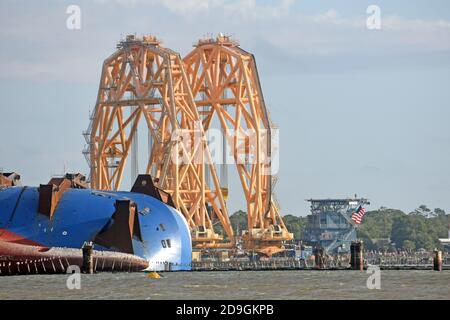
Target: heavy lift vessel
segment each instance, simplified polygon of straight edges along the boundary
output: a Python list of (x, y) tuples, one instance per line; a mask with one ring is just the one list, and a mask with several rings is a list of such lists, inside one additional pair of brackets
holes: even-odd
[[(273, 178), (271, 170), (271, 124), (264, 101), (254, 56), (244, 50), (227, 36), (220, 35), (214, 39), (200, 40), (183, 60), (178, 53), (162, 46), (154, 36), (138, 37), (131, 35), (117, 45), (117, 50), (104, 61), (97, 100), (88, 129), (84, 133), (88, 145), (84, 151), (90, 167), (91, 188), (103, 190), (120, 190), (127, 158), (131, 156), (136, 171), (136, 149), (132, 148), (136, 144), (139, 122), (144, 121), (149, 134), (150, 150), (145, 172), (152, 175), (155, 186), (171, 195), (174, 205), (185, 217), (191, 231), (193, 247), (198, 249), (215, 248), (235, 248), (237, 238), (243, 241), (245, 249), (255, 251), (269, 256), (283, 250), (284, 241), (293, 239), (293, 235), (286, 228), (273, 198)], [(247, 205), (248, 228), (240, 238), (235, 235), (230, 223), (226, 202), (228, 191), (221, 183), (207, 141), (207, 132), (215, 118), (226, 137), (226, 144), (233, 157)], [(238, 135), (250, 130), (255, 134), (256, 139), (239, 139)], [(225, 235), (215, 233), (214, 224), (221, 225)], [(194, 141), (200, 141), (189, 146), (183, 142), (187, 135)]]

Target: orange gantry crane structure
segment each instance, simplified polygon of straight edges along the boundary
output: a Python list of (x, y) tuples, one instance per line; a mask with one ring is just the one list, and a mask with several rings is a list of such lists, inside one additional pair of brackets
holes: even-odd
[[(259, 81), (254, 57), (227, 37), (221, 35), (215, 39), (201, 40), (183, 60), (178, 53), (166, 48), (153, 36), (145, 36), (141, 39), (131, 35), (117, 45), (117, 51), (104, 61), (97, 100), (88, 130), (84, 132), (88, 146), (84, 151), (90, 166), (90, 187), (97, 189), (118, 190), (121, 185), (127, 159), (136, 140), (139, 123), (144, 120), (151, 140), (146, 172), (152, 176), (155, 186), (170, 194), (174, 204), (186, 218), (191, 229), (194, 248), (235, 248), (236, 240), (230, 221), (226, 203), (227, 190), (222, 187), (207, 139), (207, 133), (215, 117), (224, 132), (238, 172), (247, 204), (248, 228), (242, 235), (244, 247), (268, 255), (283, 250), (282, 241), (293, 239), (292, 234), (288, 232), (272, 199), (272, 181), (270, 155), (271, 128)], [(217, 232), (216, 224), (222, 226), (223, 234)], [(249, 131), (253, 133), (254, 138), (249, 138)]]
[(272, 198), (271, 145), (271, 128), (270, 121), (264, 100), (257, 70), (254, 56), (241, 48), (227, 36), (220, 35), (215, 39), (200, 40), (193, 50), (183, 59), (196, 106), (201, 109), (203, 129), (208, 130), (215, 116), (225, 134), (240, 180), (247, 205), (248, 223), (248, 228), (242, 236), (245, 248), (252, 249), (269, 255), (280, 250), (283, 241), (293, 239), (292, 234), (288, 232)]

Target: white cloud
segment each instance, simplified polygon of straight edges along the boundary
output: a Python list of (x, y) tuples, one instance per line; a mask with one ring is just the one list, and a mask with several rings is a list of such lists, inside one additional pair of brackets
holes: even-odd
[[(396, 15), (389, 15), (387, 16), (382, 16), (382, 29), (388, 30), (405, 31), (450, 31), (450, 21), (441, 19), (436, 20), (409, 19)], [(335, 10), (332, 9), (320, 14), (307, 16), (305, 15), (298, 15), (298, 20), (306, 22), (321, 25), (329, 25), (342, 26), (366, 29), (366, 16), (353, 18), (347, 17), (343, 17)]]
[(124, 6), (131, 7), (141, 4), (148, 4), (161, 6), (173, 13), (188, 19), (200, 14), (215, 12), (220, 12), (228, 16), (237, 16), (244, 19), (268, 19), (279, 18), (288, 14), (289, 8), (294, 4), (295, 0), (286, 0), (276, 1), (273, 5), (267, 4), (263, 5), (254, 0), (96, 0), (96, 2), (101, 4), (112, 3)]
[(168, 9), (172, 12), (180, 15), (187, 16), (194, 14), (202, 13), (203, 12), (208, 11), (214, 8), (223, 7), (225, 2), (226, 1), (220, 0), (165, 0), (167, 1), (161, 0), (153, 0), (151, 3), (160, 5)]
[(113, 3), (129, 7), (132, 7), (143, 1), (144, 0), (94, 0), (95, 3), (102, 4)]
[(382, 27), (388, 30), (394, 30), (417, 31), (426, 31), (424, 30), (433, 31), (450, 31), (450, 21), (442, 20), (443, 19), (428, 21), (420, 19), (407, 19), (396, 15), (392, 15), (382, 19)]
[(284, 0), (280, 1), (278, 5), (258, 5), (256, 0), (240, 0), (236, 1), (233, 1), (223, 6), (223, 8), (227, 14), (232, 15), (236, 14), (245, 19), (277, 19), (288, 15), (290, 7), (294, 4), (294, 0)]
[(321, 25), (327, 25), (346, 26), (359, 28), (365, 26), (365, 20), (361, 18), (353, 18), (355, 19), (345, 18), (341, 17), (337, 11), (332, 9), (323, 13), (315, 15), (307, 16), (299, 16), (299, 19), (307, 22), (316, 24)]
[(271, 24), (264, 36), (264, 41), (292, 56), (308, 54), (316, 54), (329, 56), (338, 55), (365, 54), (390, 55), (396, 53), (409, 56), (417, 54), (446, 52), (450, 50), (450, 21), (444, 20), (431, 20), (409, 19), (397, 16), (382, 16), (381, 30), (368, 30), (366, 26), (367, 16), (353, 17), (343, 17), (335, 10), (330, 10), (316, 15), (304, 15), (300, 13), (294, 13), (287, 19), (283, 19), (281, 23)]
[[(254, 0), (96, 0), (96, 4), (79, 2), (83, 12), (82, 31), (70, 32), (65, 29), (65, 6), (47, 8), (33, 7), (26, 11), (16, 9), (14, 14), (0, 14), (2, 23), (0, 37), (4, 43), (9, 43), (0, 50), (0, 79), (12, 78), (25, 79), (87, 81), (96, 82), (101, 62), (113, 49), (121, 34), (131, 32), (139, 34), (152, 33), (161, 38), (165, 45), (184, 54), (199, 37), (209, 32), (222, 32), (236, 36), (244, 49), (257, 50), (258, 59), (292, 66), (299, 63), (310, 65), (312, 70), (319, 67), (317, 57), (339, 57), (357, 55), (362, 59), (373, 56), (398, 54), (409, 57), (422, 54), (450, 52), (450, 20), (438, 20), (409, 19), (398, 16), (382, 16), (382, 29), (378, 31), (367, 30), (365, 12), (356, 17), (343, 16), (336, 10), (331, 9), (318, 14), (307, 15), (292, 8), (294, 0), (271, 1), (261, 2)], [(28, 51), (24, 48), (32, 48), (32, 55)]]

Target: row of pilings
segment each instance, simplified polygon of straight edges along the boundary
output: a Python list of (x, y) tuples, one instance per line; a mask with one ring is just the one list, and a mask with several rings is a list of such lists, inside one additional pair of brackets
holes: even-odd
[(372, 266), (376, 266), (383, 270), (436, 270), (438, 271), (450, 269), (450, 256), (443, 256), (443, 252), (436, 250), (430, 254), (430, 252), (417, 252), (413, 253), (401, 252), (394, 253), (366, 251), (365, 253), (363, 241), (356, 241), (351, 244), (350, 253), (346, 254), (330, 255), (322, 247), (314, 247), (311, 257), (304, 259), (300, 259), (292, 257), (278, 257), (253, 259), (249, 258), (232, 258), (223, 259), (211, 256), (200, 260), (192, 261), (192, 271), (253, 271), (276, 270), (357, 270), (362, 271)]
[[(351, 243), (350, 250), (350, 268), (353, 270), (358, 270), (363, 271), (365, 267), (364, 254), (364, 248), (363, 241), (357, 241)], [(433, 270), (438, 271), (442, 271), (443, 267), (443, 258), (442, 251), (438, 250), (433, 250)], [(324, 259), (324, 252), (323, 248), (316, 248), (314, 251), (316, 268), (321, 269), (325, 267), (323, 263)]]

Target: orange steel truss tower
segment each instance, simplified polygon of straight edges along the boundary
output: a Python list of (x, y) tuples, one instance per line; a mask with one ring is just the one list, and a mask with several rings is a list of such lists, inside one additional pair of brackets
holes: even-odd
[[(221, 187), (217, 172), (207, 140), (207, 132), (215, 119), (220, 125), (238, 173), (247, 205), (248, 228), (241, 237), (245, 248), (269, 255), (283, 250), (282, 242), (293, 238), (286, 228), (273, 199), (272, 188), (273, 179), (271, 171), (271, 125), (265, 105), (253, 55), (243, 50), (228, 37), (220, 35), (215, 39), (201, 40), (183, 60), (178, 53), (162, 46), (155, 37), (145, 36), (141, 39), (131, 35), (117, 45), (117, 51), (104, 61), (97, 100), (88, 130), (84, 132), (88, 147), (84, 151), (90, 166), (91, 187), (97, 189), (118, 190), (121, 184), (127, 158), (138, 130), (139, 121), (143, 121), (151, 135), (152, 142), (146, 170), (153, 178), (155, 185), (170, 194), (175, 205), (185, 216), (191, 229), (194, 248), (235, 248), (236, 239), (230, 222), (226, 204), (228, 190)], [(214, 226), (220, 224), (224, 234), (216, 234)]]
[[(178, 53), (161, 46), (155, 37), (146, 36), (141, 39), (129, 35), (126, 40), (119, 43), (117, 51), (104, 61), (96, 105), (89, 128), (86, 132), (88, 147), (85, 153), (88, 157), (91, 171), (90, 175), (91, 187), (96, 189), (119, 190), (126, 162), (133, 140), (136, 136), (139, 121), (143, 118), (152, 137), (153, 143), (146, 170), (153, 177), (155, 185), (169, 193), (175, 205), (185, 216), (190, 226), (194, 245), (206, 247), (233, 247), (234, 237), (224, 199), (220, 189), (219, 180), (208, 149), (200, 119), (187, 79), (182, 60)], [(187, 132), (190, 138), (199, 137), (191, 148), (182, 141), (187, 136), (177, 134), (181, 131)], [(224, 243), (223, 236), (214, 232), (213, 223), (220, 223), (229, 241)], [(208, 187), (205, 182), (205, 175), (208, 170), (214, 184)]]
[(255, 250), (269, 255), (282, 250), (282, 241), (293, 240), (293, 234), (289, 233), (272, 198), (271, 145), (271, 126), (267, 110), (265, 105), (254, 56), (242, 49), (228, 37), (220, 34), (216, 39), (200, 40), (193, 50), (183, 59), (193, 95), (201, 116), (204, 129), (208, 130), (215, 116), (217, 117), (221, 126), (224, 130), (239, 176), (247, 204), (248, 222), (248, 230), (243, 233), (244, 248)]

